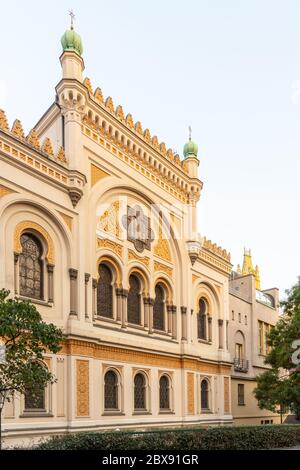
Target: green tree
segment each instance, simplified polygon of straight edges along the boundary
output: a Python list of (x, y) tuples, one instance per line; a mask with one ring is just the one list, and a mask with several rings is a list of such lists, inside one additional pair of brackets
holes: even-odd
[(61, 348), (61, 344), (63, 337), (61, 330), (57, 328), (52, 324), (45, 323), (34, 305), (28, 301), (24, 301), (8, 298), (9, 291), (2, 289), (0, 292), (0, 340), (2, 356), (0, 363), (0, 449), (1, 447), (1, 415), (5, 401), (11, 399), (13, 393), (17, 392), (23, 395), (26, 390), (30, 390), (33, 398), (38, 399), (41, 391), (45, 388), (47, 384), (55, 382), (55, 378), (46, 366), (41, 367), (42, 362), (45, 352), (57, 353)]
[(261, 409), (267, 409), (274, 412), (279, 411), (283, 411), (290, 408), (296, 415), (297, 419), (300, 419), (300, 276), (297, 283), (287, 293), (287, 299), (281, 303), (283, 310), (283, 315), (272, 329), (268, 337), (269, 352), (266, 356), (265, 363), (271, 366), (271, 370), (265, 372), (257, 376), (257, 386), (254, 392), (256, 398)]

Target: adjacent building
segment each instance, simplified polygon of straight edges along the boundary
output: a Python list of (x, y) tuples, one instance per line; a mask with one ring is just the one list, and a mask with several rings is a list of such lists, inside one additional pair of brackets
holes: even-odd
[(232, 412), (235, 424), (273, 424), (280, 422), (280, 416), (265, 410), (260, 410), (252, 391), (256, 386), (256, 376), (269, 368), (263, 362), (268, 351), (267, 336), (271, 327), (275, 325), (279, 317), (279, 292), (277, 288), (261, 290), (259, 271), (258, 267), (253, 267), (252, 262), (251, 251), (244, 250), (244, 260), (242, 269), (238, 266), (237, 272), (232, 272), (229, 284), (229, 349), (233, 364), (231, 380), (231, 394)]

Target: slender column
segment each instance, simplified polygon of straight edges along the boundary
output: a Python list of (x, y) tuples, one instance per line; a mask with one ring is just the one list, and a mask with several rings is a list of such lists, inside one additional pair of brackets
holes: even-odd
[(18, 294), (19, 292), (19, 276), (18, 267), (19, 253), (15, 252), (14, 253), (14, 284), (15, 294)]
[(177, 307), (173, 305), (172, 308), (172, 337), (173, 339), (177, 339)]
[(172, 305), (168, 304), (167, 307), (167, 317), (168, 321), (167, 330), (168, 334), (172, 335), (172, 330), (173, 314)]
[(97, 315), (97, 303), (96, 299), (97, 291), (97, 279), (93, 278), (92, 281), (92, 308), (93, 320)]
[(154, 301), (153, 299), (149, 297), (149, 329), (149, 334), (152, 334), (153, 332), (153, 309)]
[(187, 308), (183, 306), (181, 306), (181, 340), (186, 341), (187, 339)]
[(78, 315), (77, 308), (77, 286), (78, 270), (76, 269), (71, 268), (69, 269), (70, 283), (70, 315), (72, 316), (76, 316)]
[(122, 288), (116, 288), (115, 293), (116, 291), (116, 320), (119, 322), (123, 321), (122, 320)]
[(48, 302), (53, 303), (54, 299), (54, 292), (53, 279), (54, 265), (50, 264), (47, 264), (48, 280)]
[(122, 328), (126, 328), (127, 322), (127, 304), (128, 290), (124, 289), (122, 289)]
[(229, 322), (227, 319), (226, 324), (226, 348), (227, 352), (229, 348), (229, 340), (228, 336), (229, 332)]
[[(194, 336), (193, 324), (194, 322), (194, 309), (191, 309), (190, 322), (189, 335), (190, 333), (190, 341), (193, 342)], [(196, 325), (196, 328), (198, 328), (198, 325)], [(196, 335), (197, 337), (197, 332)]]
[(208, 316), (208, 341), (211, 342), (212, 342), (212, 317), (210, 316)]
[(87, 319), (89, 318), (88, 311), (88, 288), (89, 280), (91, 275), (87, 273), (85, 273), (85, 318)]
[(221, 319), (218, 320), (219, 332), (219, 349), (223, 349), (223, 320)]
[(147, 328), (149, 327), (149, 297), (145, 297), (143, 298), (144, 308), (144, 327)]

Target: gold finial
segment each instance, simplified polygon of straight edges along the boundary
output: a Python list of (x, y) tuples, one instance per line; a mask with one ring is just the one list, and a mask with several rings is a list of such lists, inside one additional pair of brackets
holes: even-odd
[(70, 11), (69, 9), (69, 14), (71, 19), (71, 23), (70, 28), (72, 30), (74, 29), (74, 25), (75, 15), (72, 9)]
[(189, 141), (191, 141), (192, 133), (192, 129), (190, 125), (188, 129), (189, 129)]

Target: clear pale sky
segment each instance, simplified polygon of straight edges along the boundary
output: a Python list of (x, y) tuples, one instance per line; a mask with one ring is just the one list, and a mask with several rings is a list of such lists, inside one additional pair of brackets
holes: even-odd
[(252, 249), (254, 263), (261, 267), (262, 289), (277, 286), (283, 291), (294, 283), (300, 273), (300, 48), (300, 0), (101, 0), (19, 1), (9, 2), (0, 0), (1, 39), (0, 107), (6, 110), (10, 123), (18, 116), (28, 132), (54, 99), (54, 88), (61, 76), (59, 57), (61, 52), (60, 37), (69, 24), (68, 10), (72, 8), (76, 15), (75, 27), (83, 39), (86, 74), (91, 78), (93, 87), (100, 86), (105, 96), (112, 95), (115, 105), (122, 104), (125, 113), (130, 113), (162, 141), (182, 155), (182, 148), (188, 136), (188, 125), (193, 127), (193, 138), (199, 145), (200, 177), (204, 183), (199, 209), (199, 232), (231, 251), (233, 264), (241, 263), (244, 246)]

